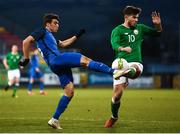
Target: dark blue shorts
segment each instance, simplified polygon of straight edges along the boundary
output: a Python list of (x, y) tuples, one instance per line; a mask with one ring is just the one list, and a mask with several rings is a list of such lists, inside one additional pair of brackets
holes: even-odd
[(51, 70), (56, 74), (58, 75), (62, 88), (63, 88), (68, 84), (71, 82), (73, 82), (73, 78), (71, 68), (76, 67), (80, 67), (80, 62), (82, 55), (83, 54), (72, 52), (65, 52), (63, 53), (62, 53), (51, 60), (49, 65), (50, 65)]

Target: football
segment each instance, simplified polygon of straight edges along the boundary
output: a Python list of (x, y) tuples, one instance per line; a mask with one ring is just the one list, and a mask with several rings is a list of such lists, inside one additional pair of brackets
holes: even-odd
[(115, 69), (125, 69), (129, 68), (128, 62), (124, 59), (122, 58), (118, 58), (114, 60), (112, 64), (112, 68)]

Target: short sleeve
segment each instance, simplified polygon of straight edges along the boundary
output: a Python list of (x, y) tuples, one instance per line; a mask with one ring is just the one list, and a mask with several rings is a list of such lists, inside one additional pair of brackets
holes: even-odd
[(41, 29), (38, 29), (31, 33), (31, 35), (35, 40), (36, 41), (43, 37), (45, 34), (45, 29), (43, 28), (39, 28)]

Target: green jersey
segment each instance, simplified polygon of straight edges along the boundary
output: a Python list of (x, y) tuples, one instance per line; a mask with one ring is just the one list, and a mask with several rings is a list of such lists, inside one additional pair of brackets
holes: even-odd
[[(141, 47), (144, 35), (158, 35), (159, 33), (154, 29), (143, 24), (136, 24), (136, 25), (133, 29), (127, 28), (122, 25), (120, 25), (113, 29), (111, 36), (111, 40), (112, 48), (114, 49), (116, 58), (123, 58), (127, 60), (129, 62), (142, 62), (141, 49)], [(131, 53), (128, 53), (123, 51), (119, 51), (118, 48), (120, 47), (131, 47), (132, 49)]]
[(15, 54), (12, 54), (11, 52), (9, 53), (8, 53), (6, 57), (7, 63), (9, 67), (9, 71), (10, 70), (18, 69), (19, 67), (19, 62), (21, 58), (21, 55), (19, 53)]

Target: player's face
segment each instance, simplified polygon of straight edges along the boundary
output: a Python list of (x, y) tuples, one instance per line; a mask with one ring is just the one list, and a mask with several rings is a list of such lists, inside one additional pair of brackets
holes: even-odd
[(136, 25), (138, 21), (139, 15), (138, 14), (136, 15), (132, 15), (126, 16), (126, 20), (127, 20), (129, 26), (132, 27)]
[(12, 48), (12, 52), (15, 53), (18, 51), (18, 47), (15, 45), (13, 45)]
[(48, 23), (49, 30), (52, 32), (57, 32), (59, 28), (59, 21), (55, 19), (52, 19), (51, 23)]

